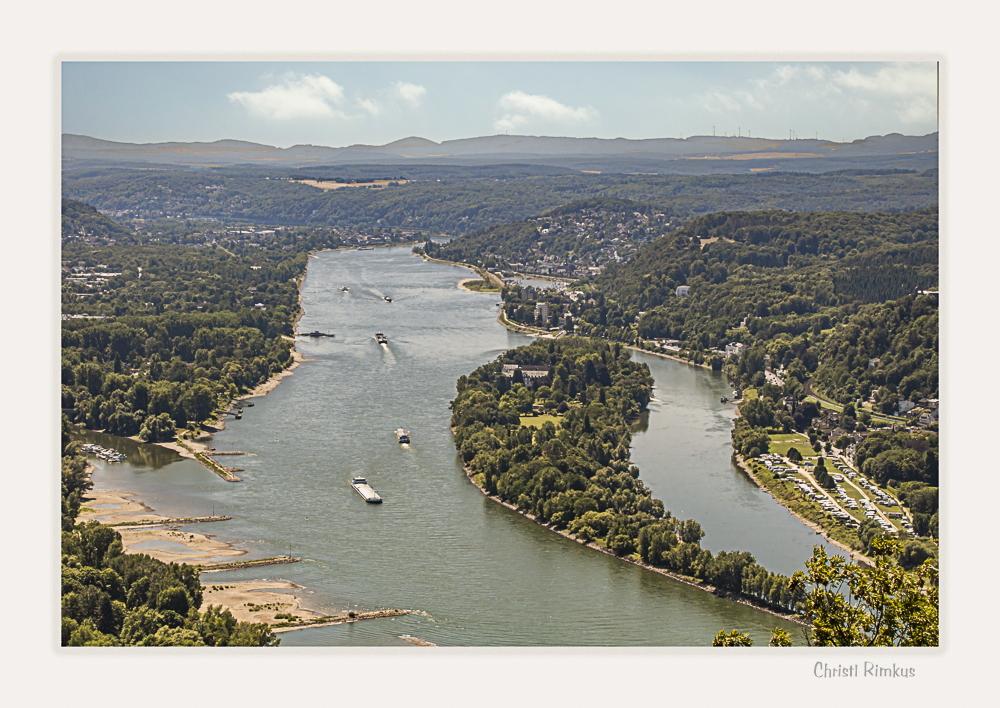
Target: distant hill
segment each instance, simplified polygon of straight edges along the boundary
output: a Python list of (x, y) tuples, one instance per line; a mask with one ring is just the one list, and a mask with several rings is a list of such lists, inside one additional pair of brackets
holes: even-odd
[(517, 163), (522, 170), (526, 166), (549, 166), (568, 172), (680, 174), (736, 174), (775, 171), (824, 172), (848, 169), (906, 169), (921, 171), (938, 167), (938, 133), (922, 136), (887, 135), (873, 136), (844, 144), (823, 140), (781, 140), (740, 137), (696, 136), (685, 139), (659, 138), (642, 140), (499, 135), (435, 142), (415, 135), (380, 146), (354, 145), (343, 147), (300, 145), (283, 148), (236, 140), (195, 143), (174, 142), (139, 144), (108, 141), (86, 136), (63, 134), (63, 169), (119, 165), (171, 165), (193, 167), (252, 165), (264, 167), (316, 167), (353, 164), (487, 166)]
[(98, 237), (104, 239), (131, 240), (133, 236), (131, 231), (101, 213), (92, 206), (82, 202), (69, 199), (62, 199), (62, 215), (61, 232), (63, 239), (68, 239)]

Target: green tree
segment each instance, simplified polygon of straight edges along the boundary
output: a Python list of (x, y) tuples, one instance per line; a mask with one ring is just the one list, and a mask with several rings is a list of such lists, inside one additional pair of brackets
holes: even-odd
[(146, 419), (140, 430), (139, 437), (150, 443), (166, 441), (174, 437), (175, 429), (174, 421), (169, 413), (164, 412)]

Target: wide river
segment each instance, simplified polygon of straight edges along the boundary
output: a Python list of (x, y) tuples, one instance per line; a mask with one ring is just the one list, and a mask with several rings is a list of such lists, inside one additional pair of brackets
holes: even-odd
[[(247, 559), (292, 553), (306, 562), (209, 576), (212, 581), (284, 578), (303, 586), (304, 606), (324, 612), (402, 608), (417, 611), (406, 617), (284, 633), (281, 646), (408, 645), (402, 634), (446, 646), (707, 646), (719, 630), (741, 629), (765, 644), (773, 626), (784, 627), (801, 643), (798, 627), (578, 545), (485, 498), (464, 476), (448, 425), (456, 378), (530, 339), (507, 331), (496, 322), (498, 295), (462, 292), (455, 285), (469, 271), (422, 261), (403, 247), (373, 250), (324, 252), (311, 259), (303, 290), (305, 312), (298, 330), (335, 332), (336, 338), (300, 338), (297, 345), (308, 361), (215, 438), (215, 447), (250, 453), (220, 460), (242, 468), (243, 483), (226, 483), (198, 464), (161, 449), (115, 440), (129, 456), (128, 464), (100, 465), (94, 476), (96, 488), (131, 491), (161, 514), (179, 515), (228, 514), (233, 520), (190, 527), (248, 551)], [(699, 519), (706, 531), (705, 548), (750, 550), (767, 568), (786, 573), (799, 569), (819, 538), (731, 466), (729, 437), (734, 409), (718, 400), (729, 389), (718, 375), (650, 355), (635, 355), (651, 367), (656, 383), (649, 415), (638, 423), (632, 453), (646, 483), (677, 517)], [(368, 506), (348, 485), (353, 475), (365, 475), (386, 502)], [(411, 431), (412, 446), (399, 446), (393, 432), (400, 425)], [(378, 345), (373, 336), (378, 329), (388, 335), (388, 347)]]

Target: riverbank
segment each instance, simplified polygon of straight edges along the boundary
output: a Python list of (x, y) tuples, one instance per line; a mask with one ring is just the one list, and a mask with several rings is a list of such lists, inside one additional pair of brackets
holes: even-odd
[(678, 356), (644, 349), (631, 345), (627, 345), (626, 348), (635, 351), (667, 359), (680, 363), (684, 363), (698, 368), (702, 368), (711, 371), (712, 369), (710, 365), (696, 363), (688, 359), (682, 358)]
[(179, 531), (181, 526), (211, 519), (221, 521), (229, 517), (208, 517), (196, 519), (177, 519), (159, 514), (153, 509), (135, 498), (136, 494), (120, 491), (89, 490), (84, 496), (76, 522), (81, 523), (96, 521), (115, 528), (122, 540), (123, 554), (145, 554), (163, 562), (190, 565), (203, 564), (210, 561), (244, 555), (246, 551), (237, 549), (228, 543), (215, 540), (211, 535)]
[[(427, 262), (443, 264), (467, 269), (473, 271), (479, 277), (475, 278), (461, 279), (457, 285), (459, 289), (469, 292), (500, 292), (504, 286), (503, 280), (488, 271), (482, 271), (474, 266), (464, 263), (451, 261), (430, 257), (423, 253), (415, 254)], [(491, 282), (496, 288), (496, 290), (472, 290), (464, 286), (465, 283), (476, 281), (477, 280), (485, 280)]]
[(782, 612), (751, 597), (722, 590), (701, 581), (644, 563), (640, 559), (618, 556), (608, 549), (542, 522), (535, 516), (502, 499), (498, 496), (492, 495), (475, 480), (473, 472), (467, 464), (462, 466), (468, 480), (487, 498), (521, 515), (537, 524), (578, 544), (625, 562), (635, 565), (645, 570), (656, 573), (700, 590), (737, 603), (745, 605), (779, 618), (806, 627), (811, 627), (810, 623), (800, 616), (795, 614)]
[(742, 457), (734, 451), (734, 457), (738, 466), (759, 488), (770, 496), (800, 522), (818, 534), (828, 543), (848, 553), (850, 560), (857, 561), (870, 566), (875, 566), (874, 561), (842, 542), (831, 537), (826, 530), (819, 524), (806, 518), (791, 508), (786, 501), (773, 492), (768, 486), (762, 483)]
[(275, 634), (303, 629), (330, 626), (372, 619), (382, 619), (407, 615), (412, 611), (394, 609), (365, 612), (351, 612), (339, 615), (327, 615), (302, 607), (301, 598), (294, 592), (304, 588), (286, 580), (269, 581), (247, 581), (212, 583), (202, 583), (203, 597), (199, 612), (205, 613), (210, 606), (216, 606), (229, 611), (237, 621), (267, 624)]

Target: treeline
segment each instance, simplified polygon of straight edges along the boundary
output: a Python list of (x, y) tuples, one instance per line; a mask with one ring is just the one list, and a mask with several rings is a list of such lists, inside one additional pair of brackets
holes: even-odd
[(423, 179), (379, 190), (349, 188), (325, 191), (274, 176), (260, 170), (219, 169), (214, 171), (101, 169), (64, 172), (63, 196), (90, 203), (101, 210), (119, 212), (138, 218), (210, 218), (230, 221), (244, 219), (268, 224), (348, 226), (373, 225), (459, 234), (501, 223), (515, 221), (573, 201), (597, 197), (609, 197), (650, 203), (662, 212), (668, 209), (684, 219), (712, 212), (755, 209), (903, 211), (937, 203), (937, 173), (907, 174), (784, 173), (780, 174), (691, 176), (665, 175), (540, 175), (517, 177), (444, 177), (439, 180)]
[(112, 528), (95, 521), (84, 524), (75, 524), (82, 495), (92, 486), (86, 473), (87, 462), (78, 442), (71, 441), (69, 420), (64, 416), (62, 426), (61, 642), (63, 646), (277, 646), (279, 642), (267, 625), (237, 622), (229, 611), (210, 606), (205, 613), (198, 612), (203, 596), (197, 570), (190, 566), (164, 563), (144, 554), (124, 554), (120, 535)]
[[(800, 597), (788, 591), (789, 578), (766, 572), (748, 552), (721, 552), (715, 555), (699, 546), (704, 533), (696, 520), (676, 520), (639, 480), (639, 469), (630, 463), (630, 433), (628, 420), (647, 408), (653, 385), (647, 365), (630, 361), (630, 352), (620, 345), (587, 338), (565, 337), (547, 343), (539, 341), (507, 352), (458, 381), (451, 422), (459, 452), (478, 483), (489, 492), (535, 516), (540, 521), (602, 546), (619, 556), (640, 558), (645, 563), (703, 580), (727, 591), (743, 592), (780, 607), (793, 609)], [(505, 377), (503, 365), (546, 367), (546, 377), (531, 389), (518, 382), (517, 372)], [(550, 410), (557, 401), (558, 425), (550, 420), (537, 428), (521, 424), (521, 416), (537, 407)]]

